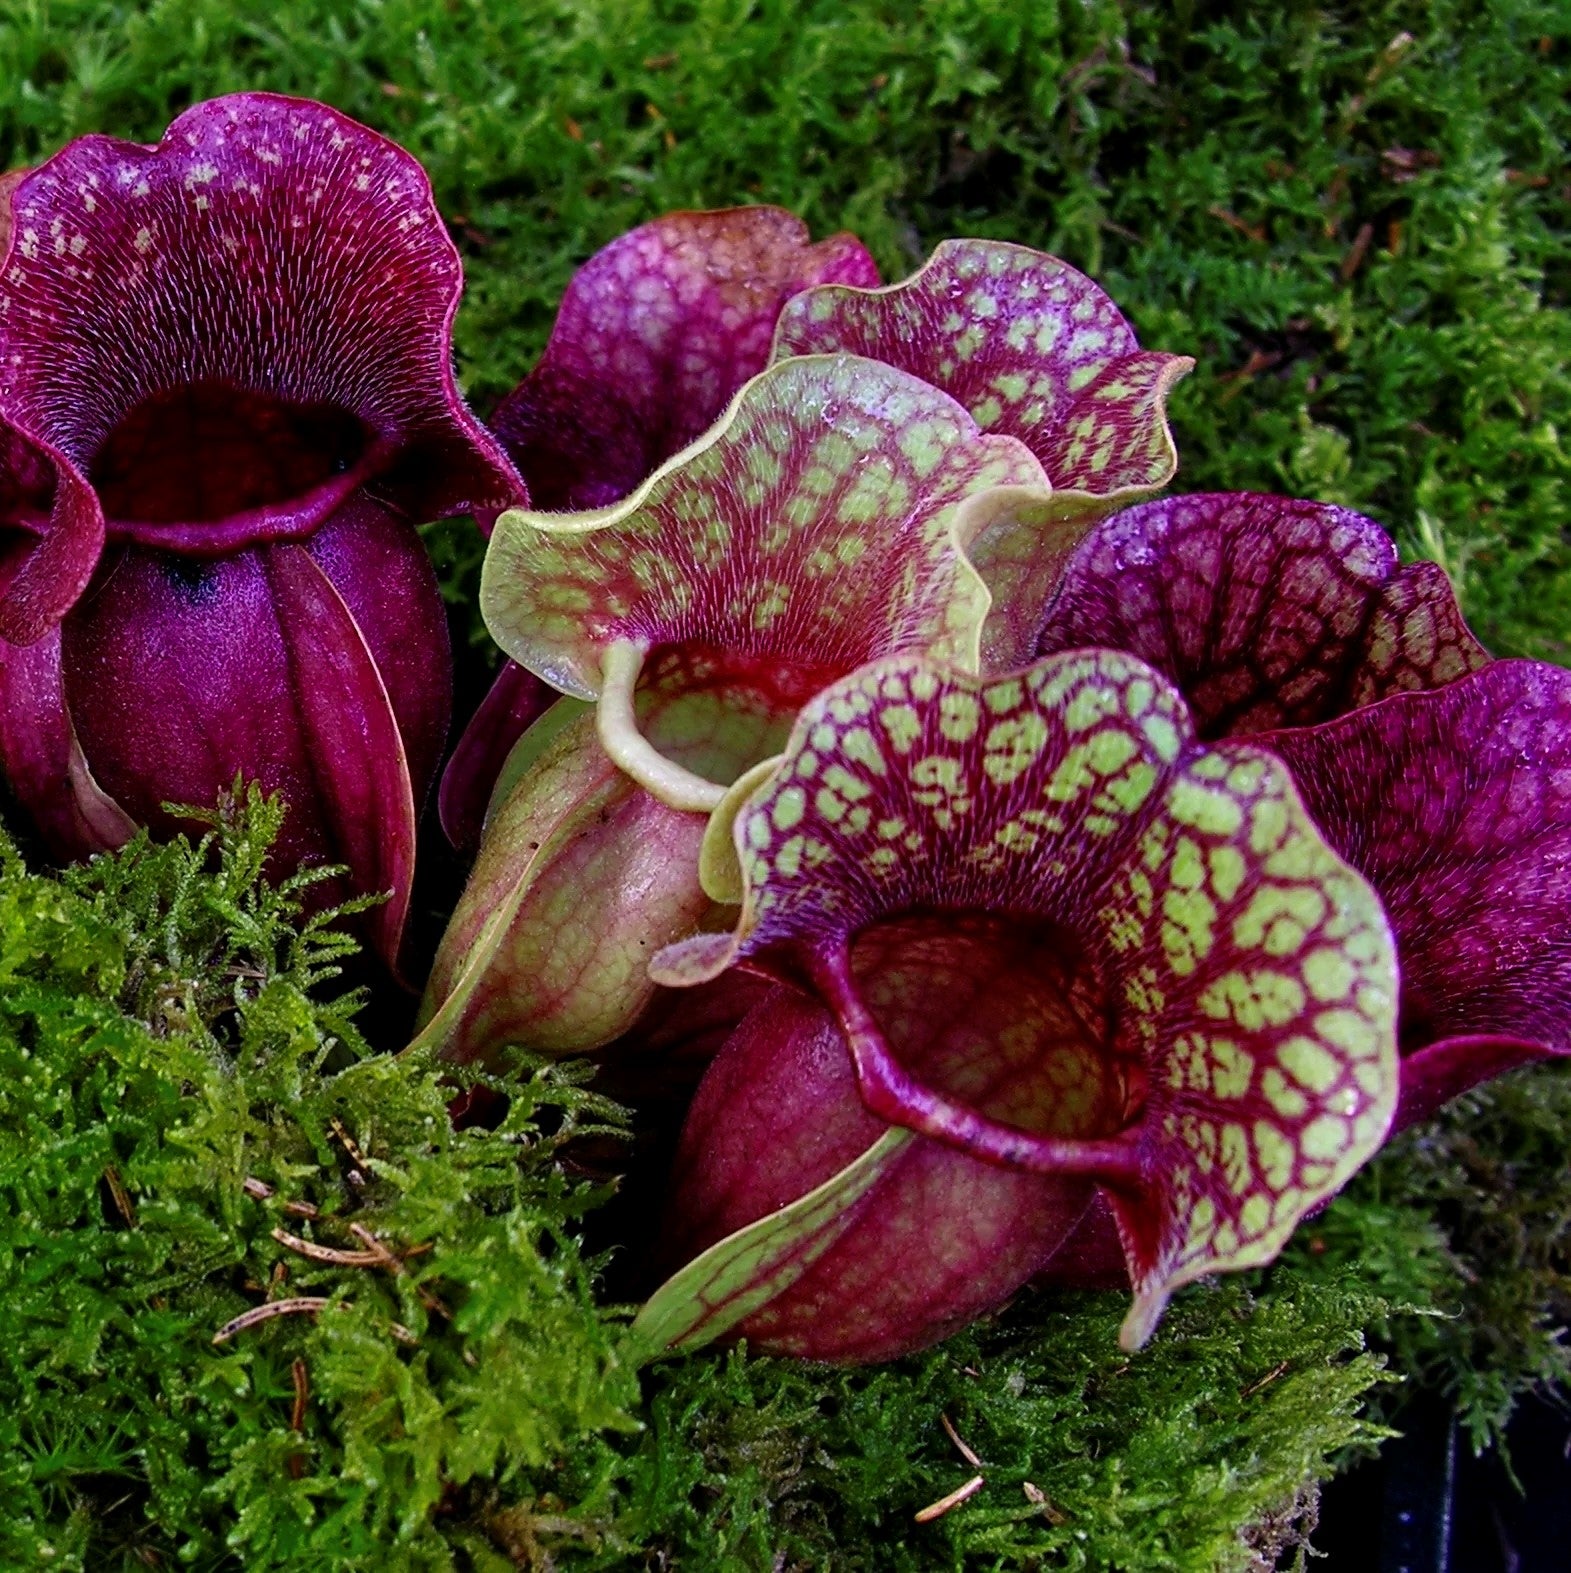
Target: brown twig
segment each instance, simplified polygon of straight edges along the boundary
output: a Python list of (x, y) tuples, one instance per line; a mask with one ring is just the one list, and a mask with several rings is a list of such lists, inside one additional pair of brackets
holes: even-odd
[(1322, 205), (1327, 212), (1322, 231), (1327, 239), (1333, 239), (1340, 230), (1341, 218), (1336, 212), (1346, 197), (1349, 184), (1348, 169), (1346, 165), (1338, 165), (1322, 198)]
[(1022, 1486), (1023, 1493), (1029, 1502), (1037, 1507), (1050, 1524), (1057, 1528), (1068, 1521), (1069, 1515), (1055, 1505), (1039, 1487), (1030, 1481), (1023, 1481)]
[(367, 1161), (341, 1120), (334, 1116), (329, 1122), (329, 1127), (340, 1142), (353, 1163), (362, 1171), (368, 1167)]
[[(248, 1176), (243, 1182), (243, 1189), (246, 1194), (257, 1200), (267, 1200), (274, 1197), (275, 1191), (273, 1187), (257, 1178)], [(280, 1202), (282, 1210), (295, 1216), (313, 1218), (320, 1216), (319, 1210), (314, 1204), (298, 1201), (284, 1200)]]
[(1283, 353), (1266, 351), (1257, 347), (1251, 350), (1249, 357), (1243, 365), (1221, 375), (1217, 380), (1224, 384), (1236, 382), (1246, 382), (1262, 372), (1270, 369), (1279, 364), (1284, 358)]
[(1218, 205), (1212, 205), (1207, 210), (1209, 215), (1258, 244), (1265, 244), (1268, 238), (1264, 226), (1252, 225), (1229, 210)]
[(953, 1510), (979, 1492), (985, 1484), (984, 1475), (977, 1474), (949, 1494), (918, 1511), (913, 1517), (917, 1524), (929, 1523)]
[(1240, 1399), (1247, 1399), (1285, 1374), (1289, 1370), (1290, 1361), (1285, 1360), (1264, 1376), (1240, 1392)]
[[(297, 1359), (292, 1363), (291, 1374), (294, 1390), (294, 1402), (291, 1415), (291, 1430), (298, 1435), (302, 1435), (309, 1392), (308, 1368), (303, 1360)], [(285, 1459), (285, 1468), (290, 1478), (297, 1481), (304, 1477), (307, 1456), (301, 1452), (290, 1452)]]
[(1362, 264), (1373, 239), (1374, 225), (1366, 221), (1359, 229), (1339, 268), (1339, 277), (1344, 284), (1350, 282)]
[(271, 1237), (285, 1247), (313, 1260), (338, 1266), (367, 1267), (383, 1265), (386, 1252), (340, 1250), (303, 1239), (279, 1228), (271, 1230)]
[(396, 1274), (402, 1272), (402, 1263), (370, 1230), (360, 1223), (352, 1223), (348, 1226), (350, 1232), (366, 1246), (364, 1254), (378, 1264), (386, 1267)]
[[(294, 1391), (294, 1401), (291, 1414), (291, 1431), (302, 1437), (309, 1392), (308, 1368), (303, 1360), (297, 1359), (292, 1363), (291, 1374)], [(291, 1452), (286, 1457), (285, 1466), (290, 1479), (299, 1480), (304, 1477), (306, 1466), (306, 1455), (302, 1452)]]
[[(352, 1233), (368, 1247), (368, 1254), (374, 1254), (379, 1265), (385, 1266), (396, 1275), (404, 1271), (403, 1261), (395, 1255), (366, 1227), (358, 1223), (350, 1223), (349, 1228)], [(422, 1285), (416, 1285), (416, 1291), (426, 1309), (446, 1319), (451, 1319), (452, 1312), (436, 1295)], [(409, 1254), (414, 1254), (430, 1246), (416, 1247)]]
[(982, 1460), (975, 1452), (961, 1437), (947, 1415), (940, 1413), (940, 1419), (942, 1427), (950, 1440), (963, 1459), (974, 1468), (979, 1469), (983, 1467)]
[(378, 1260), (395, 1271), (399, 1271), (407, 1259), (429, 1253), (434, 1247), (431, 1241), (421, 1242), (403, 1249), (401, 1253), (396, 1254), (390, 1251), (381, 1240), (362, 1224), (350, 1223), (350, 1232), (366, 1243), (369, 1251), (377, 1256)]
[(291, 1429), (297, 1433), (303, 1433), (304, 1422), (309, 1394), (309, 1374), (305, 1361), (297, 1358), (292, 1364), (291, 1375), (294, 1391), (294, 1401), (291, 1417)]
[(268, 1302), (253, 1308), (224, 1324), (212, 1337), (213, 1345), (224, 1344), (240, 1333), (281, 1315), (317, 1313), (329, 1304), (328, 1296), (301, 1296)]
[(329, 1122), (329, 1128), (339, 1141), (351, 1161), (351, 1165), (345, 1176), (349, 1184), (357, 1190), (362, 1189), (367, 1183), (366, 1169), (368, 1165), (364, 1156), (340, 1119), (334, 1117)]

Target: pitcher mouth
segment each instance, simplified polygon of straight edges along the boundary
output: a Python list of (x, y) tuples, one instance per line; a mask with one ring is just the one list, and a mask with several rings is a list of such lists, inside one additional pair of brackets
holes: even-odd
[(607, 650), (597, 718), (600, 741), (621, 769), (671, 806), (706, 814), (716, 808), (731, 784), (752, 766), (780, 752), (798, 711), (820, 688), (844, 674), (834, 662), (811, 663), (732, 651), (698, 641), (663, 644), (648, 652), (634, 641), (617, 641)]
[(1110, 1137), (1133, 1121), (1142, 1098), (1144, 1075), (1140, 1062), (1116, 1053), (1116, 1012), (1112, 989), (1072, 929), (1049, 919), (979, 910), (907, 912), (882, 919), (858, 931), (849, 947), (850, 975), (894, 1062), (938, 1098), (965, 1106), (991, 1122), (1020, 1132), (1063, 1137)]
[(1145, 1070), (1118, 1043), (1118, 1018), (1109, 981), (1071, 928), (1035, 914), (961, 908), (902, 912), (870, 923), (842, 942), (814, 952), (805, 960), (810, 987), (829, 1006), (849, 1049), (863, 1105), (879, 1117), (996, 1165), (1042, 1174), (1075, 1173), (1128, 1192), (1138, 1189)]
[(103, 503), (109, 538), (200, 556), (217, 556), (270, 541), (306, 539), (352, 495), (391, 465), (395, 445), (361, 417), (335, 403), (298, 401), (210, 378), (161, 390), (138, 401), (117, 421), (92, 455), (88, 474)]
[(28, 440), (0, 427), (0, 592), (9, 585), (48, 534), (59, 486), (55, 470)]

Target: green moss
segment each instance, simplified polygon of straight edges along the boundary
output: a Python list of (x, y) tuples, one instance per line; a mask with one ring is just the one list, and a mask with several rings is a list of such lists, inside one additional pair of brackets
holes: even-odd
[(1414, 1129), (1391, 1144), (1319, 1221), (1302, 1231), (1293, 1254), (1305, 1270), (1350, 1271), (1392, 1303), (1431, 1308), (1431, 1314), (1399, 1317), (1378, 1325), (1379, 1341), (1392, 1352), (1396, 1367), (1450, 1397), (1476, 1448), (1499, 1439), (1517, 1398), (1530, 1389), (1566, 1385), (1571, 1375), (1566, 1329), (1571, 1319), (1571, 1175), (1565, 1163), (1566, 1135), (1571, 1126), (1571, 1066), (1546, 1065), (1494, 1082), (1454, 1102), (1433, 1123)]
[[(1182, 1300), (1156, 1343), (1138, 1358), (1118, 1353), (1115, 1334), (1126, 1305), (1120, 1295), (1027, 1296), (1003, 1318), (951, 1341), (929, 1356), (874, 1370), (835, 1371), (733, 1354), (660, 1367), (650, 1391), (651, 1429), (625, 1468), (625, 1523), (644, 1543), (671, 1545), (682, 1568), (790, 1567), (839, 1569), (1040, 1568), (1214, 1569), (1254, 1566), (1239, 1532), (1326, 1476), (1340, 1450), (1370, 1444), (1381, 1433), (1358, 1418), (1361, 1399), (1381, 1377), (1377, 1359), (1363, 1352), (1362, 1326), (1382, 1309), (1354, 1281), (1314, 1286), (1284, 1275), (1259, 1299), (1236, 1283)], [(978, 1471), (987, 1483), (965, 1506), (923, 1527), (914, 1513), (952, 1491)], [(943, 1429), (944, 1416), (983, 1462), (977, 1471)], [(672, 1501), (671, 1481), (686, 1480), (688, 1495)]]
[[(428, 1063), (369, 1054), (352, 1023), (359, 997), (318, 998), (352, 943), (300, 915), (298, 883), (273, 892), (257, 878), (280, 811), (254, 798), (197, 845), (133, 846), (58, 881), (27, 874), (7, 845), (0, 868), (0, 1401), (0, 1564), (9, 1568), (167, 1565), (352, 1566), (393, 1542), (413, 1565), (447, 1565), (446, 1514), (463, 1526), (489, 1499), (588, 1434), (631, 1427), (636, 1388), (574, 1244), (573, 1221), (595, 1195), (564, 1178), (554, 1154), (572, 1136), (612, 1128), (615, 1112), (568, 1071), (539, 1071), (510, 1083), (508, 1113), (496, 1130), (453, 1131), (446, 1107), (455, 1092)], [(361, 1251), (373, 1236), (404, 1260), (398, 1270), (314, 1261), (279, 1234)], [(281, 1316), (214, 1343), (219, 1328), (269, 1299), (321, 1297), (322, 1313)]]

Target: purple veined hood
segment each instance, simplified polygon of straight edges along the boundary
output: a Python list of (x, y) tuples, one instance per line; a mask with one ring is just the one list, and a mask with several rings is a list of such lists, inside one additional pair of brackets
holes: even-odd
[(1170, 389), (1194, 366), (1191, 358), (1142, 349), (1131, 326), (1098, 284), (1059, 259), (1023, 246), (979, 238), (943, 241), (915, 275), (883, 289), (831, 284), (801, 293), (781, 312), (772, 358), (852, 352), (898, 366), (954, 397), (986, 432), (1015, 437), (1038, 458), (1052, 494), (1001, 517), (973, 543), (972, 556), (994, 602), (982, 645), (986, 670), (1004, 670), (1031, 659), (1045, 610), (1069, 552), (1097, 520), (1167, 485), (1176, 473), (1177, 456), (1165, 410)]
[(806, 288), (827, 283), (877, 285), (877, 266), (855, 237), (843, 233), (813, 244), (802, 220), (775, 206), (668, 213), (617, 238), (584, 264), (567, 287), (542, 360), (497, 410), (491, 423), (529, 483), (534, 508), (578, 512), (621, 500), (668, 458), (697, 438), (718, 418), (737, 390), (766, 366), (777, 319), (787, 301)]
[(1427, 561), (1399, 567), (1395, 543), (1377, 523), (1346, 508), (1310, 501), (1248, 492), (1171, 496), (1130, 508), (1098, 524), (1069, 559), (1038, 643), (1041, 654), (1093, 645), (1126, 650), (1159, 669), (1182, 690), (1202, 737), (1248, 735), (1282, 727), (1316, 724), (1396, 693), (1438, 688), (1486, 665), (1490, 657), (1467, 627), (1444, 570)]
[(11, 234), (0, 301), (0, 415), (46, 456), (60, 455), (94, 491), (109, 539), (211, 557), (269, 541), (306, 539), (347, 497), (371, 483), (378, 500), (417, 520), (517, 503), (523, 489), (501, 447), (464, 405), (453, 377), (449, 340), (462, 286), (461, 267), (418, 163), (391, 142), (324, 105), (267, 94), (240, 94), (203, 103), (182, 114), (155, 148), (95, 135), (79, 139), (17, 181), (10, 192)]
[(1571, 1053), (1571, 673), (1546, 663), (1503, 659), (1439, 689), (1398, 694), (1319, 725), (1266, 733), (1258, 741), (1285, 760), (1326, 839), (1368, 879), (1387, 909), (1396, 939), (1402, 976), (1400, 1126), (1422, 1119), (1468, 1088), (1531, 1060)]
[(1469, 629), (1444, 571), (1429, 561), (1399, 567), (1394, 542), (1373, 520), (1331, 505), (1252, 493), (1171, 497), (1130, 509), (1098, 526), (1070, 560), (1042, 640), (1043, 651), (1098, 645), (1131, 651), (1163, 671), (1183, 691), (1202, 737), (1250, 735), (1285, 759), (1326, 838), (1372, 883), (1391, 917), (1402, 970), (1402, 1124), (1423, 1117), (1454, 1095), (1518, 1063), (1571, 1048), (1571, 982), (1562, 940), (1571, 931), (1567, 783), (1571, 762), (1566, 673), (1541, 662), (1493, 661)]

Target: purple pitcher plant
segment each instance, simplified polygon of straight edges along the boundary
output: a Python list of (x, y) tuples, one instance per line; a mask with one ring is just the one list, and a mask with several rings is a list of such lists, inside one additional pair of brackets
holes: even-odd
[[(801, 221), (781, 208), (761, 207), (667, 214), (613, 241), (579, 270), (565, 293), (540, 363), (495, 412), (491, 424), (527, 480), (532, 507), (553, 512), (591, 509), (619, 501), (714, 423), (739, 388), (766, 366), (778, 313), (789, 296), (811, 285), (832, 282), (877, 285), (877, 265), (855, 238), (844, 234), (814, 244)], [(556, 695), (549, 685), (509, 659), (456, 748), (440, 787), (443, 825), (457, 845), (477, 842), (488, 800), (511, 746)]]
[(318, 103), (241, 93), (184, 113), (155, 148), (89, 135), (8, 184), (9, 243), (0, 290), (0, 512), (7, 539), (0, 591), (0, 757), (14, 792), (59, 856), (82, 856), (122, 843), (137, 824), (172, 829), (166, 803), (207, 804), (240, 772), (283, 794), (290, 807), (276, 861), (348, 865), (315, 899), (385, 894), (366, 919), (375, 947), (394, 964), (411, 892), (417, 814), (436, 773), (450, 718), (450, 657), (442, 599), (414, 525), (439, 515), (506, 506), (527, 495), (502, 447), (465, 408), (451, 373), (450, 337), (462, 270), (418, 163), (383, 137)]
[(798, 995), (761, 1003), (718, 1054), (689, 1115), (670, 1204), (672, 1250), (696, 1257), (645, 1310), (645, 1327), (684, 1343), (736, 1324), (765, 1346), (830, 1359), (880, 1359), (920, 1347), (1002, 1302), (1069, 1240), (1100, 1188), (1115, 1215), (1136, 1292), (1125, 1341), (1143, 1343), (1173, 1288), (1206, 1272), (1269, 1261), (1305, 1211), (1333, 1192), (1382, 1141), (1397, 1097), (1395, 955), (1378, 898), (1317, 832), (1280, 761), (1249, 743), (1199, 743), (1180, 695), (1142, 661), (1099, 649), (1051, 657), (1002, 678), (973, 677), (920, 657), (874, 663), (813, 699), (767, 782), (711, 831), (738, 855), (743, 895), (734, 933), (697, 935), (660, 953), (654, 971), (668, 984), (698, 983), (742, 962)]

